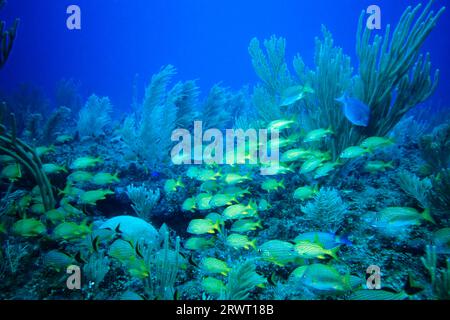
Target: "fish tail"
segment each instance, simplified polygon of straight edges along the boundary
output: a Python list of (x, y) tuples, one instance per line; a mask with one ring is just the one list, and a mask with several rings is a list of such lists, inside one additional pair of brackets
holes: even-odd
[(339, 246), (336, 247), (331, 249), (327, 252), (333, 259), (338, 260), (340, 259), (337, 256), (337, 251), (339, 250)]
[(257, 210), (257, 206), (256, 201), (252, 199), (252, 201), (251, 199), (248, 205), (249, 208), (253, 210)]
[(181, 179), (181, 177), (179, 177), (176, 183), (177, 186), (180, 187), (184, 188), (185, 186)]
[(216, 230), (220, 233), (222, 233), (222, 231), (220, 227), (220, 221), (218, 221), (214, 224), (212, 232), (213, 234), (215, 229)]
[(283, 189), (285, 189), (284, 180), (283, 178), (279, 183), (279, 187)]
[(434, 224), (436, 224), (435, 220), (434, 219), (431, 215), (430, 210), (431, 209), (427, 208), (423, 211), (422, 215), (425, 220), (430, 222)]
[(348, 273), (344, 276), (343, 281), (343, 285), (344, 289), (349, 290), (353, 289), (352, 288), (351, 283), (350, 279), (351, 281), (350, 274)]
[(18, 162), (17, 164), (18, 172), (18, 178), (21, 178), (22, 177), (22, 173), (21, 166)]
[(342, 235), (338, 237), (338, 241), (343, 244), (350, 246), (353, 245), (351, 241), (349, 239), (348, 235)]
[(249, 242), (249, 246), (256, 250), (256, 245), (257, 239), (255, 239)]
[(315, 186), (314, 184), (313, 191), (314, 193), (318, 193), (319, 191), (319, 186), (317, 183)]
[(344, 93), (341, 97), (337, 98), (335, 98), (335, 101), (345, 104), (346, 93), (344, 91)]

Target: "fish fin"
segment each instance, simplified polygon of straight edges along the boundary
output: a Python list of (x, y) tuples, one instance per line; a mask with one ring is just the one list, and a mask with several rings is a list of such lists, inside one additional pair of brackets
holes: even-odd
[(271, 262), (280, 267), (284, 267), (285, 265), (284, 264), (277, 261), (273, 259), (272, 258)]
[(335, 98), (335, 101), (339, 102), (345, 105), (346, 97), (347, 97), (347, 93), (345, 91), (342, 96), (338, 98)]
[(192, 253), (189, 257), (188, 262), (193, 266), (198, 268), (199, 267), (197, 262), (194, 260), (193, 255)]
[(177, 180), (176, 185), (177, 186), (183, 188), (185, 187), (184, 183), (182, 182), (181, 177)]
[(315, 194), (319, 192), (319, 185), (317, 184), (315, 186), (314, 184), (313, 190), (314, 195)]
[(18, 171), (19, 175), (18, 173), (18, 178), (21, 178), (22, 176), (22, 172), (21, 167), (19, 163), (17, 163)]
[(279, 187), (283, 189), (285, 189), (284, 180), (283, 178), (279, 183)]
[(424, 287), (415, 280), (412, 275), (412, 272), (408, 272), (408, 277), (403, 288), (404, 292), (409, 295), (413, 295), (418, 293), (424, 290)]
[(252, 240), (249, 244), (249, 246), (256, 250), (257, 246), (256, 245), (257, 239)]
[(220, 233), (222, 233), (222, 231), (220, 227), (220, 221), (216, 221), (216, 222), (213, 227), (212, 233), (216, 233), (213, 231), (216, 230)]
[(181, 300), (181, 295), (178, 289), (177, 288), (174, 292), (174, 293), (173, 297), (174, 301), (178, 301)]
[(338, 251), (340, 247), (338, 246), (329, 250), (329, 255), (336, 260), (340, 260), (339, 259), (337, 256), (337, 251)]
[(135, 247), (135, 251), (138, 257), (139, 257), (143, 259), (144, 259), (144, 257), (141, 251), (141, 245), (140, 247), (139, 243), (136, 243)]
[(436, 223), (434, 219), (431, 215), (430, 213), (430, 209), (428, 208), (427, 208), (423, 211), (422, 216), (425, 220), (430, 222), (434, 224), (436, 224)]
[(99, 247), (99, 236), (96, 236), (92, 241), (92, 245), (94, 252), (98, 253)]
[(277, 282), (276, 272), (274, 271), (267, 279), (268, 283), (273, 286), (276, 286)]
[(86, 259), (83, 258), (80, 251), (78, 251), (74, 258), (77, 262), (82, 263), (87, 263)]
[(249, 202), (248, 207), (249, 205), (249, 208), (255, 211), (257, 210), (257, 204), (255, 200), (253, 199), (252, 198)]
[(343, 234), (345, 235), (338, 236), (338, 241), (343, 244), (350, 246), (354, 245), (353, 244), (349, 239), (349, 235), (347, 234)]
[(347, 290), (351, 290), (352, 289), (351, 282), (351, 278), (349, 273), (348, 273), (344, 276), (343, 281), (344, 288)]

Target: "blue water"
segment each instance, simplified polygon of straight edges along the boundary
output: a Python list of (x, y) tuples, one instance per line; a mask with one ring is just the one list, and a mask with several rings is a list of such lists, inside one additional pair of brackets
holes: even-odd
[[(85, 96), (94, 93), (109, 96), (116, 107), (126, 111), (131, 102), (133, 78), (139, 74), (141, 88), (149, 82), (152, 74), (156, 73), (162, 65), (173, 64), (178, 70), (178, 79), (197, 79), (204, 95), (213, 84), (220, 82), (225, 86), (235, 89), (247, 84), (253, 85), (257, 80), (247, 49), (251, 38), (265, 39), (274, 34), (286, 38), (288, 63), (298, 52), (312, 67), (314, 50), (314, 38), (320, 35), (321, 25), (325, 25), (333, 34), (336, 45), (343, 47), (346, 54), (351, 56), (353, 64), (357, 67), (355, 48), (357, 21), (362, 10), (375, 3), (382, 8), (382, 29), (389, 23), (395, 24), (406, 6), (419, 4), (421, 1), (394, 0), (364, 1), (344, 0), (340, 1), (326, 0), (309, 1), (289, 0), (274, 1), (264, 0), (231, 1), (183, 0), (150, 1), (140, 0), (109, 0), (45, 1), (13, 0), (0, 13), (9, 23), (18, 16), (22, 20), (14, 52), (0, 76), (0, 86), (6, 91), (23, 82), (30, 82), (41, 87), (51, 96), (55, 89), (55, 83), (62, 78), (73, 78), (81, 82), (81, 89)], [(450, 54), (450, 38), (446, 36), (450, 26), (450, 19), (440, 19), (436, 28), (424, 44), (424, 51), (431, 51), (433, 67), (441, 69), (441, 85), (432, 99), (437, 102), (448, 103), (450, 96), (445, 84), (450, 83), (450, 66), (447, 59)], [(82, 11), (82, 31), (69, 31), (66, 27), (66, 7), (71, 4), (78, 4)], [(439, 0), (435, 7), (444, 2)]]

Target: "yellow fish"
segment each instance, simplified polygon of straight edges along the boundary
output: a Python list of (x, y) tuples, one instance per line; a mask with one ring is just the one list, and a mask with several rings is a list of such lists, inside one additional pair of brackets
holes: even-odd
[(226, 276), (231, 269), (227, 266), (226, 262), (223, 261), (215, 258), (209, 257), (207, 257), (202, 260), (200, 264), (200, 268), (205, 272), (215, 274), (213, 273), (221, 274), (225, 276)]
[(2, 178), (4, 178), (8, 179), (12, 182), (14, 182), (21, 178), (22, 176), (21, 166), (17, 163), (13, 163), (15, 164), (11, 164), (4, 167), (0, 174)]
[(314, 258), (324, 259), (327, 255), (337, 260), (336, 252), (339, 248), (339, 246), (335, 248), (331, 249), (324, 249), (320, 244), (308, 241), (299, 241), (295, 244), (294, 248), (301, 258), (308, 259), (316, 259)]
[(15, 222), (12, 227), (12, 231), (16, 234), (25, 237), (33, 237), (38, 236), (46, 232), (46, 228), (44, 224), (40, 221), (36, 219), (32, 218), (25, 218)]
[(188, 233), (199, 235), (204, 234), (214, 234), (216, 230), (220, 232), (220, 227), (219, 222), (213, 223), (211, 220), (207, 219), (193, 219), (189, 224), (187, 230)]
[(83, 204), (96, 205), (96, 202), (101, 200), (105, 200), (107, 195), (112, 195), (115, 193), (114, 192), (110, 190), (106, 190), (101, 189), (97, 190), (93, 190), (84, 192), (80, 195), (80, 202)]
[(250, 201), (248, 205), (238, 204), (233, 205), (226, 208), (222, 214), (226, 219), (239, 219), (245, 217), (251, 217), (256, 215), (257, 213), (257, 206), (255, 202), (254, 201)]
[(248, 240), (250, 239), (245, 235), (237, 234), (230, 234), (226, 239), (226, 244), (231, 247), (236, 249), (240, 249), (243, 248), (247, 250), (251, 248), (256, 249), (256, 239), (252, 240)]
[(177, 188), (183, 188), (186, 186), (182, 183), (181, 178), (177, 179), (179, 180), (170, 179), (165, 181), (164, 189), (166, 193), (172, 193), (177, 191)]

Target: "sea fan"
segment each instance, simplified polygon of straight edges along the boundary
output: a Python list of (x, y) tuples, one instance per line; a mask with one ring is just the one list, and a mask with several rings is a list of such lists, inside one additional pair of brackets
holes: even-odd
[(304, 206), (301, 207), (301, 211), (305, 213), (305, 218), (309, 220), (312, 225), (324, 231), (335, 232), (341, 227), (347, 212), (347, 206), (342, 199), (336, 189), (330, 188), (323, 188), (315, 197), (314, 201), (310, 202)]
[(111, 122), (110, 114), (112, 110), (112, 106), (110, 101), (108, 97), (103, 97), (101, 98), (95, 95), (90, 96), (85, 106), (81, 110), (79, 114), (79, 118), (77, 124), (77, 128), (79, 133), (81, 137), (92, 136), (97, 136), (101, 134), (106, 126)]

